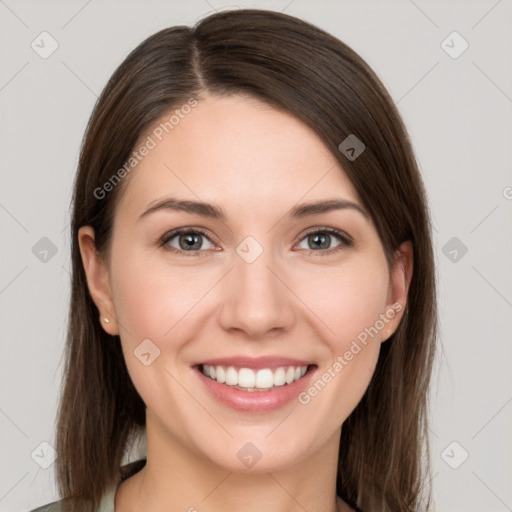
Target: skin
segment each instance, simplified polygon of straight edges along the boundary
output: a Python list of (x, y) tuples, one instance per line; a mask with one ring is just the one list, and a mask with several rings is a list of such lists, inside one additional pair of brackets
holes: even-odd
[[(245, 511), (346, 511), (351, 509), (336, 496), (337, 455), (342, 424), (361, 399), (373, 374), (381, 345), (397, 328), (404, 308), (306, 405), (295, 400), (278, 410), (265, 414), (237, 412), (217, 402), (201, 385), (191, 363), (216, 357), (274, 355), (301, 358), (316, 364), (318, 379), (348, 349), (357, 335), (398, 302), (404, 307), (412, 271), (412, 244), (405, 242), (390, 269), (373, 222), (355, 209), (346, 208), (292, 220), (286, 215), (296, 204), (340, 197), (363, 206), (348, 178), (317, 135), (296, 117), (239, 94), (225, 97), (206, 96), (139, 164), (129, 177), (115, 215), (111, 250), (105, 259), (95, 252), (93, 228), (82, 226), (78, 237), (89, 289), (108, 333), (120, 335), (128, 371), (147, 408), (147, 467), (118, 486), (115, 502), (116, 511), (154, 510)], [(156, 201), (169, 196), (214, 203), (225, 209), (226, 222), (184, 212), (162, 210), (140, 217)], [(158, 244), (163, 235), (180, 226), (207, 230), (197, 258), (184, 251), (178, 254)], [(355, 241), (351, 247), (330, 236), (320, 250), (307, 240), (308, 231), (327, 227), (341, 230)], [(261, 255), (250, 265), (236, 253), (236, 247), (249, 235), (264, 249)], [(147, 367), (132, 353), (144, 339), (151, 339), (161, 354)], [(236, 454), (246, 442), (255, 444), (263, 456), (251, 469), (243, 466)], [(180, 248), (178, 235), (166, 244)], [(323, 256), (319, 253), (336, 247), (341, 249)]]

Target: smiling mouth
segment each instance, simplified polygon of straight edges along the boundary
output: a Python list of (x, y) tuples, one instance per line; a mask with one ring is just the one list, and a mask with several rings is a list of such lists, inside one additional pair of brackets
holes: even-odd
[(257, 370), (243, 367), (238, 369), (232, 366), (199, 364), (198, 368), (205, 376), (221, 384), (224, 384), (234, 389), (250, 392), (260, 392), (276, 390), (300, 380), (309, 372), (316, 368), (315, 364), (300, 366), (287, 365), (274, 368), (261, 368)]

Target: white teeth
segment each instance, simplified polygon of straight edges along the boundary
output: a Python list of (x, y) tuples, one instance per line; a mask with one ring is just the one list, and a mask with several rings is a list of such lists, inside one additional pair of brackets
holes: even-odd
[(255, 387), (262, 389), (268, 389), (273, 387), (274, 383), (274, 376), (273, 372), (269, 369), (262, 369), (257, 371), (255, 382)]
[(283, 367), (277, 369), (274, 373), (274, 385), (279, 386), (281, 386), (285, 384), (285, 371)]
[(238, 386), (248, 391), (261, 391), (289, 384), (302, 378), (307, 372), (307, 366), (297, 367), (280, 367), (274, 370), (268, 368), (262, 369), (256, 371), (248, 368), (242, 368), (237, 371), (234, 367), (230, 367), (202, 365), (203, 374), (220, 383), (224, 383), (230, 386)]
[[(238, 373), (233, 367), (229, 367), (226, 372), (226, 376), (225, 383), (232, 386), (238, 385)], [(208, 365), (203, 365), (204, 369), (208, 367)], [(206, 376), (209, 373), (205, 373)]]
[(216, 369), (216, 380), (220, 383), (225, 383), (226, 381), (226, 373), (222, 367), (221, 366), (217, 366)]
[(254, 370), (246, 368), (241, 368), (238, 373), (238, 385), (241, 387), (251, 388), (255, 387), (255, 375)]
[(295, 371), (293, 367), (289, 367), (286, 372), (285, 379), (285, 380), (287, 384), (291, 384), (294, 380), (295, 376)]

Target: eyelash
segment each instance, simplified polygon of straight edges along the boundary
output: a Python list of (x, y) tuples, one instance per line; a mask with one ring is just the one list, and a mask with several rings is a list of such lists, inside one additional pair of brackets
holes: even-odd
[[(353, 246), (353, 241), (343, 232), (333, 228), (314, 228), (303, 235), (299, 242), (313, 234), (328, 234), (337, 238), (340, 243), (339, 245), (333, 248), (324, 250), (306, 250), (309, 256), (327, 256), (332, 254), (345, 248)], [(170, 246), (165, 245), (174, 238), (182, 234), (199, 234), (209, 239), (208, 234), (200, 228), (179, 228), (166, 234), (160, 239), (159, 246), (169, 251), (182, 255), (193, 257), (197, 257), (204, 256), (205, 250), (191, 251), (183, 251)]]

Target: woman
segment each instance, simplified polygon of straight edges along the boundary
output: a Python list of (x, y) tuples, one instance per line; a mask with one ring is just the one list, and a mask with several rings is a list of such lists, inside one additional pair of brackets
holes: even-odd
[[(210, 15), (192, 28), (180, 26), (159, 31), (137, 47), (114, 73), (95, 106), (83, 142), (74, 192), (72, 231), (72, 292), (64, 388), (59, 409), (57, 440), (57, 477), (62, 500), (37, 510), (170, 510), (227, 511), (231, 510), (386, 511), (415, 511), (429, 508), (428, 464), (423, 468), (422, 456), (428, 453), (427, 402), (436, 331), (435, 274), (425, 193), (408, 137), (395, 105), (379, 80), (359, 56), (336, 38), (295, 17), (264, 10), (235, 10)], [(147, 456), (120, 468), (131, 440), (139, 434), (147, 437)]]

